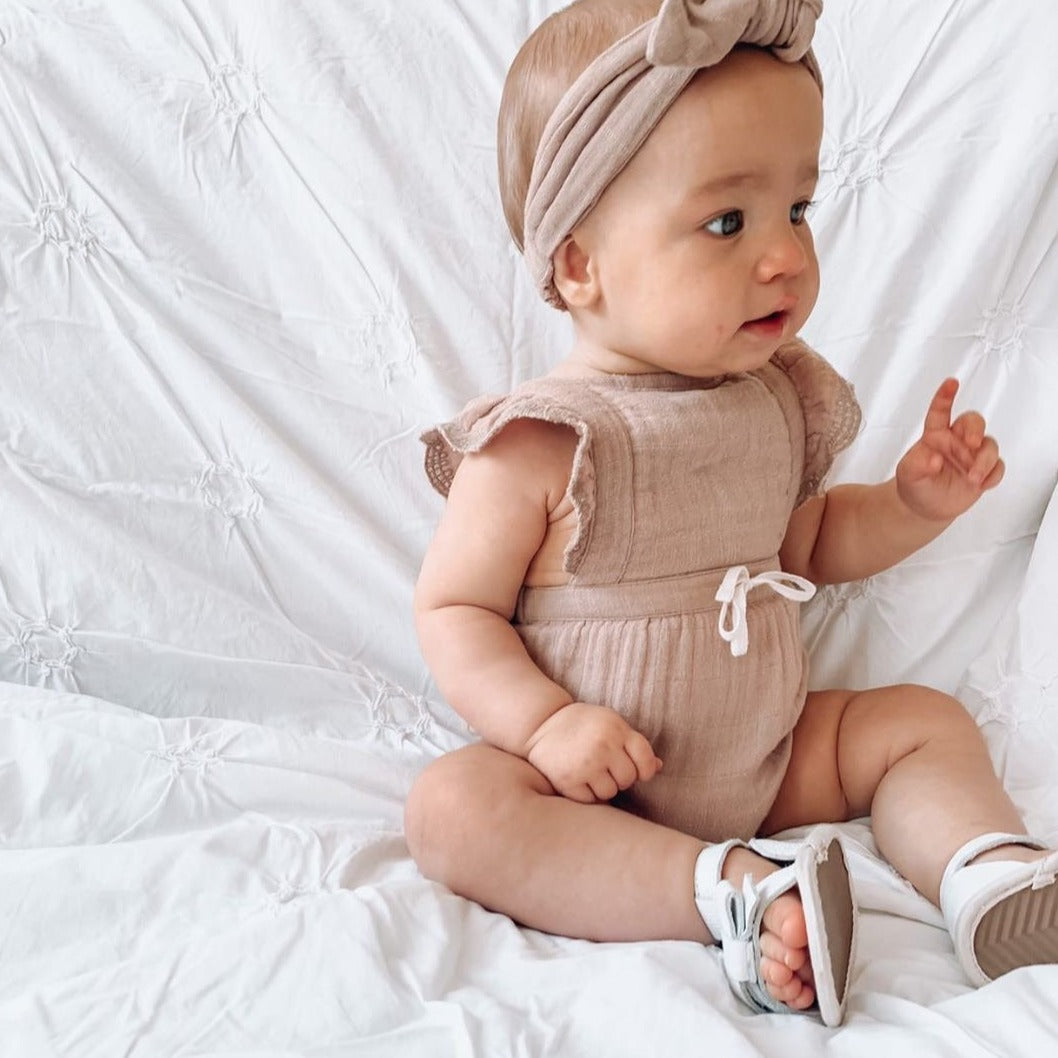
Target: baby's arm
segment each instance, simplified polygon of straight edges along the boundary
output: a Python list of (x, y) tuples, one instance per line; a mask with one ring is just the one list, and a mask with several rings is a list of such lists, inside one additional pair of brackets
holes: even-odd
[(605, 705), (580, 703), (536, 667), (510, 622), (526, 572), (568, 487), (576, 440), (572, 429), (529, 419), (509, 423), (481, 452), (465, 456), (454, 476), (443, 518), (425, 557), (415, 592), (416, 625), (423, 654), (444, 697), (486, 742), (531, 761), (561, 793), (580, 801), (607, 800), (636, 781), (652, 778), (658, 765), (648, 741)]
[(423, 653), (441, 693), (479, 735), (495, 746), (524, 757), (529, 738), (548, 717), (573, 700), (571, 695), (544, 675), (531, 660), (510, 622), (528, 565), (544, 540), (550, 512), (556, 508), (567, 487), (556, 468), (571, 466), (575, 437), (570, 429), (534, 420), (516, 420), (499, 433), (482, 452), (466, 455), (454, 476), (442, 520), (425, 556), (415, 591), (416, 625)]
[(950, 378), (939, 387), (926, 414), (922, 437), (903, 456), (892, 479), (876, 486), (843, 485), (802, 504), (791, 517), (780, 553), (782, 567), (818, 583), (836, 583), (865, 578), (893, 566), (935, 538), (957, 517), (1000, 481), (1005, 470), (995, 440), (985, 435), (985, 420), (976, 412), (965, 412), (952, 422), (951, 413), (959, 383)]

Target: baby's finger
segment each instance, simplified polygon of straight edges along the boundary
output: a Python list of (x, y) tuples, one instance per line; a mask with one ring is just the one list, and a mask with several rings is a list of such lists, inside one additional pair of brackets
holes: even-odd
[(999, 462), (998, 445), (994, 438), (984, 436), (968, 474), (971, 483), (980, 487), (988, 478), (995, 466)]
[(931, 401), (926, 413), (924, 427), (924, 432), (935, 430), (947, 430), (951, 422), (951, 413), (959, 386), (958, 380), (954, 378), (946, 378), (938, 388)]
[(616, 796), (619, 791), (619, 787), (608, 771), (590, 780), (588, 785), (597, 800), (601, 802), (607, 802)]
[(968, 473), (973, 463), (973, 455), (969, 450), (951, 431), (946, 430), (926, 436), (909, 450), (904, 459), (904, 467), (911, 480), (917, 480), (935, 476), (942, 471), (947, 462), (964, 473)]
[(993, 488), (1000, 483), (1005, 474), (1005, 462), (1000, 458), (992, 472), (982, 485), (982, 489), (985, 490)]
[(585, 804), (595, 804), (599, 800), (587, 783), (582, 783), (559, 791), (564, 797), (575, 802)]
[(625, 742), (625, 751), (636, 767), (637, 774), (639, 781), (647, 781), (652, 778), (660, 768), (662, 763), (656, 756), (648, 740), (638, 732), (633, 732)]
[(969, 473), (973, 465), (975, 454), (959, 436), (952, 430), (944, 430), (925, 436), (923, 440), (925, 447), (935, 453), (939, 453), (945, 460), (961, 470), (965, 473)]
[(978, 412), (971, 411), (961, 414), (952, 424), (952, 430), (961, 441), (971, 450), (977, 450), (984, 439), (986, 426), (984, 418)]
[(1003, 478), (1005, 473), (1005, 465), (1002, 459), (998, 459), (996, 463), (989, 474), (979, 486), (982, 492), (993, 488), (998, 485)]
[(637, 767), (626, 752), (619, 752), (609, 764), (609, 773), (620, 790), (628, 789), (638, 779)]

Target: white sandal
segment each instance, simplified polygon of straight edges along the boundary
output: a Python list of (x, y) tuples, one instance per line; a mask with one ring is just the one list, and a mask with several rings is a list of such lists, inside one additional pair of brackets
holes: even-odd
[(1044, 850), (1048, 846), (1026, 835), (989, 833), (970, 840), (955, 853), (945, 870), (940, 889), (940, 906), (963, 970), (975, 985), (981, 985), (1020, 966), (1058, 963), (1058, 851), (1035, 862), (1008, 861), (968, 862), (982, 853), (1009, 844)]
[[(695, 898), (700, 914), (722, 950), (724, 970), (733, 993), (754, 1011), (764, 1013), (812, 1013), (795, 1011), (773, 997), (760, 975), (760, 930), (764, 912), (778, 896), (797, 887), (806, 918), (809, 956), (813, 970), (817, 1012), (826, 1026), (837, 1026), (843, 1021), (847, 989), (854, 957), (856, 912), (850, 877), (840, 837), (832, 827), (816, 827), (806, 837), (803, 844), (792, 856), (786, 842), (756, 839), (747, 843), (734, 840), (706, 847), (699, 856), (695, 871)], [(736, 846), (745, 847), (774, 862), (789, 864), (758, 882), (747, 876), (740, 891), (720, 877), (721, 868), (729, 850)]]

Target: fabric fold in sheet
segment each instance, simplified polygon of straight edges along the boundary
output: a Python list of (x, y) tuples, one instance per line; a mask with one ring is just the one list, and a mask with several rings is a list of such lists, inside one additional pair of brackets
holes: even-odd
[(1035, 970), (976, 993), (964, 981), (933, 909), (876, 857), (868, 829), (859, 823), (844, 827), (854, 882), (864, 908), (848, 1025), (836, 1035), (811, 1019), (751, 1016), (730, 996), (715, 951), (687, 941), (599, 945), (526, 930), (421, 878), (409, 860), (400, 830), (402, 800), (419, 750), (368, 738), (353, 725), (343, 737), (222, 719), (162, 719), (79, 696), (0, 684), (0, 914), (5, 946), (0, 968), (0, 1055), (76, 1054), (85, 1058), (128, 1052), (241, 1054), (265, 1045), (276, 1054), (507, 1054), (512, 1044), (531, 1054), (678, 1053), (704, 1033), (724, 1055), (848, 1055), (984, 1053), (978, 1039), (1004, 1040), (995, 1024), (1019, 1024), (1018, 1041), (1058, 1032), (1058, 1013), (1038, 999), (1058, 982), (1058, 967)]
[(1000, 776), (1025, 819), (1029, 833), (1053, 847), (1058, 846), (1058, 816), (1053, 795), (1054, 763), (1058, 758), (1058, 646), (1055, 635), (1054, 588), (1058, 581), (1058, 491), (1054, 492), (1043, 518), (1022, 586), (998, 624), (989, 646), (970, 667), (958, 693), (980, 724)]

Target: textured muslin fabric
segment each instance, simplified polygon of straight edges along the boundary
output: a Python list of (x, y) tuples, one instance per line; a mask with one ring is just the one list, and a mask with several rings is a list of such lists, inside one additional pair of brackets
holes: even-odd
[(703, 380), (665, 373), (573, 379), (547, 378), (524, 384), (506, 398), (479, 398), (455, 421), (427, 433), (427, 473), (444, 493), (464, 453), (480, 450), (513, 419), (530, 417), (568, 424), (580, 435), (569, 488), (579, 523), (564, 559), (570, 582), (565, 586), (522, 588), (513, 622), (535, 664), (579, 700), (611, 706), (649, 739), (665, 766), (655, 778), (621, 795), (618, 804), (708, 841), (754, 835), (772, 804), (789, 760), (792, 733), (806, 694), (806, 666), (796, 603), (763, 589), (749, 595), (750, 652), (735, 658), (719, 631), (716, 592), (729, 566), (747, 564), (751, 575), (779, 568), (778, 553), (793, 508), (818, 488), (834, 456), (855, 436), (860, 414), (850, 387), (820, 358), (800, 343), (791, 343), (758, 371)]
[(535, 156), (524, 212), (523, 252), (536, 286), (548, 303), (561, 309), (565, 306), (554, 284), (552, 256), (562, 241), (588, 213), (606, 188), (625, 167), (698, 70), (719, 63), (739, 42), (765, 47), (785, 62), (803, 62), (822, 89), (821, 73), (809, 47), (823, 0), (665, 0), (655, 17), (613, 45), (592, 61), (564, 94), (546, 124)]

